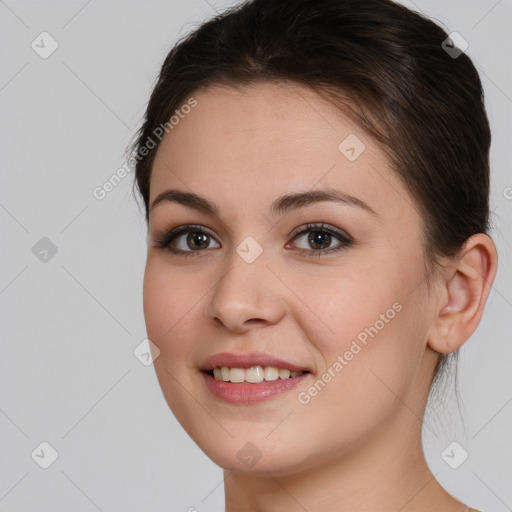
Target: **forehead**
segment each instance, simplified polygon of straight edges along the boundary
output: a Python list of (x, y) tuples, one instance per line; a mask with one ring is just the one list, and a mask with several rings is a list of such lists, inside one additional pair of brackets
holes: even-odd
[(150, 204), (158, 194), (167, 188), (176, 188), (210, 197), (228, 210), (232, 208), (267, 208), (277, 196), (287, 193), (325, 187), (335, 188), (360, 198), (383, 216), (410, 216), (415, 206), (402, 184), (391, 170), (386, 155), (373, 139), (329, 101), (303, 85), (286, 83), (262, 83), (238, 89), (216, 86), (192, 94), (197, 103), (163, 138), (154, 161), (150, 190)]

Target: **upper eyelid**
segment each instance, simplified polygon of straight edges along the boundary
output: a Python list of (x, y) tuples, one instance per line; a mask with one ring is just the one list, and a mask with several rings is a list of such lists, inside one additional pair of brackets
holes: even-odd
[[(295, 236), (301, 233), (301, 232), (315, 229), (318, 230), (330, 230), (350, 238), (350, 235), (342, 229), (332, 226), (324, 221), (316, 221), (303, 224), (298, 227), (293, 229), (291, 233), (286, 236)], [(198, 231), (203, 231), (209, 234), (216, 239), (216, 236), (214, 230), (203, 225), (197, 224), (182, 224), (184, 225), (179, 225), (172, 228), (163, 230), (164, 235), (172, 232), (176, 235), (184, 232), (197, 230)]]

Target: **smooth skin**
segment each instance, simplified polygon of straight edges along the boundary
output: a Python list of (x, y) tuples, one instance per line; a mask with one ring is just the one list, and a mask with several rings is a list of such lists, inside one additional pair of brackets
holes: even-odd
[[(154, 364), (165, 399), (181, 425), (208, 457), (224, 469), (226, 512), (336, 511), (467, 512), (468, 508), (441, 488), (426, 464), (421, 442), (421, 424), (438, 354), (458, 350), (477, 328), (496, 272), (497, 254), (493, 241), (485, 234), (472, 235), (456, 260), (444, 260), (428, 291), (421, 240), (422, 219), (413, 200), (391, 169), (384, 153), (369, 136), (330, 103), (304, 85), (276, 81), (237, 89), (217, 86), (193, 94), (199, 104), (164, 137), (155, 158), (150, 185), (150, 203), (167, 188), (198, 194), (219, 205), (218, 217), (172, 202), (162, 202), (150, 211), (149, 244), (144, 282), (144, 310), (148, 336), (161, 352)], [(198, 367), (208, 357), (219, 352), (256, 352), (266, 352), (309, 369), (313, 372), (297, 389), (251, 405), (228, 404), (214, 397), (206, 387)], [(297, 399), (346, 352), (357, 335), (373, 324), (396, 302), (403, 307), (333, 379), (305, 405)], [(320, 201), (276, 216), (269, 211), (274, 199), (286, 194), (329, 188), (343, 191), (367, 203), (376, 214), (354, 204)], [(189, 255), (175, 254), (155, 244), (169, 229), (189, 224), (199, 225), (207, 233), (204, 244), (183, 234), (170, 244)], [(365, 150), (352, 162), (337, 147), (351, 133), (365, 143)], [(250, 235), (264, 248), (254, 262), (248, 264), (235, 250)], [(346, 234), (354, 243), (346, 245), (318, 228), (294, 237), (307, 223), (323, 223)], [(251, 468), (236, 455), (250, 441), (262, 456)], [(319, 245), (308, 243), (308, 234), (321, 236), (319, 244), (332, 251), (318, 257)]]

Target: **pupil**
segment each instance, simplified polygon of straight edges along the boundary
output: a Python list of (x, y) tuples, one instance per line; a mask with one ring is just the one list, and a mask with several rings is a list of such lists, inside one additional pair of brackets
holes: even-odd
[[(324, 248), (329, 245), (331, 235), (329, 233), (320, 231), (313, 231), (315, 232), (311, 232), (308, 238), (309, 243), (316, 245), (318, 244), (322, 246), (323, 244), (323, 247), (316, 247), (321, 249)], [(327, 241), (326, 242), (325, 237), (327, 237)]]
[[(208, 244), (207, 236), (203, 233), (197, 232), (191, 232), (188, 237), (187, 241), (191, 243), (191, 245), (195, 245), (197, 241), (198, 242), (196, 246), (196, 248), (204, 248), (201, 246), (207, 246)], [(201, 237), (203, 239), (202, 244), (200, 241)]]

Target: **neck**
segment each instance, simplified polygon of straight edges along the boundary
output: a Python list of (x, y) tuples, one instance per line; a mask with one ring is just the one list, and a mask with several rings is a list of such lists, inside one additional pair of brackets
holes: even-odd
[(468, 508), (445, 491), (428, 468), (421, 445), (421, 422), (404, 406), (400, 415), (381, 427), (377, 433), (349, 453), (333, 454), (331, 459), (321, 465), (311, 465), (300, 472), (291, 474), (286, 473), (224, 471), (226, 507), (224, 512), (279, 512), (283, 510), (290, 512), (313, 512), (329, 510), (340, 512), (352, 512), (356, 510), (384, 510), (406, 512), (430, 512), (435, 509), (447, 512), (467, 512)]

